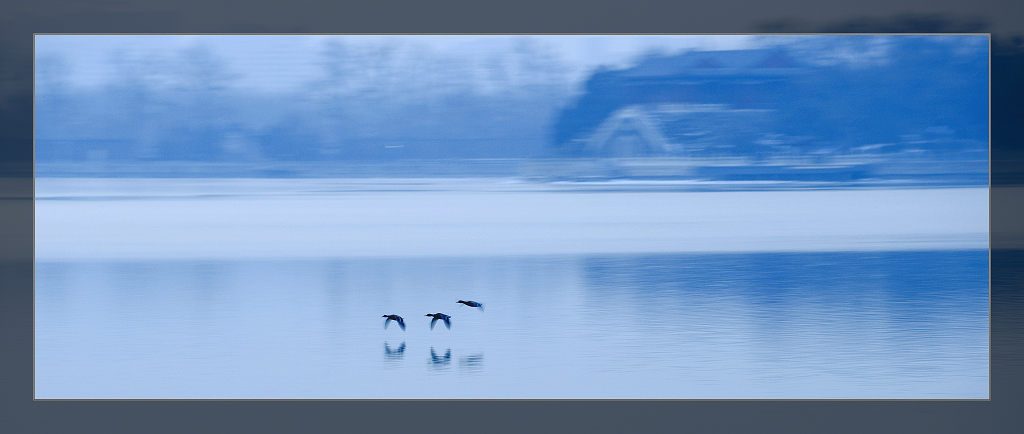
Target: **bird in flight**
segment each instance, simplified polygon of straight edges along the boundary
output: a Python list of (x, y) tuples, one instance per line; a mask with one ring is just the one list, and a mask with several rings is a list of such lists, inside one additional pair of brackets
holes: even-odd
[(483, 304), (478, 302), (472, 301), (468, 301), (460, 300), (456, 303), (466, 304), (464, 305), (471, 307), (476, 307), (480, 309), (482, 312), (484, 309)]
[(432, 317), (431, 326), (431, 331), (435, 325), (438, 320), (442, 320), (447, 328), (450, 330), (451, 325), (450, 320), (451, 316), (441, 313), (437, 313), (433, 314), (427, 314), (426, 316)]
[(386, 319), (384, 323), (384, 328), (386, 329), (391, 321), (395, 321), (399, 324), (400, 328), (404, 331), (406, 327), (403, 318), (397, 315), (382, 315)]

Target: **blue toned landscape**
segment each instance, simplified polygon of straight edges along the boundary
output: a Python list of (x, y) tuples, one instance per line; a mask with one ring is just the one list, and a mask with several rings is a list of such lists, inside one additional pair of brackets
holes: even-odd
[[(474, 398), (659, 399), (986, 399), (988, 395), (988, 250), (872, 252), (621, 255), (422, 259), (249, 261), (227, 260), (83, 262), (38, 263), (37, 267), (36, 398), (419, 399)], [(438, 311), (452, 315), (452, 327), (430, 329), (426, 314)], [(404, 315), (408, 331), (382, 325), (383, 313)], [(466, 298), (485, 301), (485, 312), (455, 303)]]
[[(988, 36), (438, 35), (37, 35), (36, 39), (35, 234), (35, 399), (989, 399)], [(450, 329), (439, 321), (432, 330), (430, 314), (450, 315)], [(386, 323), (386, 315), (400, 315), (407, 327)]]

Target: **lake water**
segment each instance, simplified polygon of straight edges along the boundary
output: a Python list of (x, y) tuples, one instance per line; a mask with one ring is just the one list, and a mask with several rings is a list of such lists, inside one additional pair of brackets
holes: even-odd
[[(339, 181), (43, 180), (36, 183), (35, 390), (38, 399), (410, 399), (553, 398), (576, 399), (987, 399), (989, 394), (989, 311), (986, 189), (961, 189), (708, 192), (622, 190), (594, 192), (487, 183), (423, 184)], [(453, 326), (430, 328), (429, 312), (451, 314)], [(408, 329), (383, 325), (384, 314), (403, 315)], [(485, 311), (458, 304), (459, 299), (484, 302)]]

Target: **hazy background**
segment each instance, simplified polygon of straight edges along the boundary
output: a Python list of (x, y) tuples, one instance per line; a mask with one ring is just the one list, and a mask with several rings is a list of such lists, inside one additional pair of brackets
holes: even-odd
[(983, 186), (988, 179), (987, 36), (766, 36), (571, 35), (415, 36), (39, 35), (36, 40), (36, 176), (336, 177), (497, 176), (536, 179), (702, 179), (743, 181), (773, 179), (827, 181), (914, 179)]
[(630, 67), (642, 54), (700, 48), (745, 47), (751, 37), (505, 36), (41, 36), (37, 37), (38, 163), (72, 160), (241, 162), (441, 159), (541, 157), (556, 113), (583, 92), (583, 84), (597, 67)]
[[(342, 403), (347, 411), (339, 411), (335, 403), (278, 403), (269, 407), (260, 403), (30, 403), (32, 366), (31, 285), (32, 217), (31, 184), (26, 178), (4, 178), (5, 196), (18, 199), (5, 201), (6, 243), (4, 276), (10, 284), (4, 292), (3, 336), (7, 366), (4, 383), (13, 385), (4, 396), (9, 413), (8, 425), (26, 430), (63, 432), (83, 425), (128, 432), (155, 419), (167, 421), (168, 433), (182, 427), (317, 428), (376, 426), (397, 408), (409, 416), (409, 428), (450, 421), (441, 415), (454, 406), (478, 425), (502, 418), (524, 428), (553, 423), (562, 427), (663, 428), (681, 423), (710, 430), (726, 427), (748, 430), (784, 426), (792, 430), (819, 431), (823, 423), (840, 430), (837, 420), (854, 430), (881, 428), (955, 430), (981, 429), (1004, 430), (1016, 426), (1020, 396), (1021, 282), (1019, 254), (1007, 249), (1020, 247), (1020, 193), (1010, 187), (1020, 181), (1021, 112), (1021, 36), (1024, 26), (1017, 3), (993, 0), (988, 2), (800, 2), (722, 3), (695, 8), (688, 4), (654, 1), (613, 8), (596, 8), (575, 3), (542, 6), (526, 2), (482, 5), (474, 1), (438, 9), (415, 2), (397, 8), (395, 3), (290, 5), (286, 7), (251, 7), (230, 2), (188, 4), (54, 1), (11, 5), (0, 29), (4, 62), (0, 64), (3, 96), (0, 134), (8, 175), (29, 176), (32, 145), (32, 31), (78, 32), (195, 32), (482, 31), (735, 32), (766, 31), (765, 22), (788, 22), (783, 31), (820, 31), (839, 28), (854, 31), (996, 31), (993, 64), (993, 153), (994, 177), (992, 226), (994, 238), (992, 296), (993, 402), (982, 405), (935, 403), (818, 403), (810, 402), (642, 403), (547, 402), (506, 404), (428, 403)], [(508, 417), (530, 412), (534, 418)]]

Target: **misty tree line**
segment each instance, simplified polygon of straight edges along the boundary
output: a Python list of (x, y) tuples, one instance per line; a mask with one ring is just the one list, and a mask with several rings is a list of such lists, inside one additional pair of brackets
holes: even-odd
[[(133, 161), (187, 160), (252, 162), (270, 160), (308, 161), (401, 159), (406, 158), (506, 158), (565, 155), (561, 138), (586, 133), (616, 108), (632, 102), (617, 97), (618, 78), (624, 71), (606, 70), (594, 75), (580, 96), (572, 92), (565, 63), (531, 40), (521, 38), (511, 53), (467, 60), (415, 47), (386, 43), (361, 47), (337, 41), (325, 45), (321, 59), (322, 75), (290, 93), (277, 94), (232, 87), (235, 78), (222, 59), (201, 45), (183, 50), (170, 57), (113, 58), (116, 78), (102, 88), (84, 89), (69, 85), (69, 66), (59, 57), (44, 57), (37, 60), (36, 107), (36, 161), (107, 159)], [(921, 143), (933, 149), (985, 148), (987, 141), (987, 46), (965, 45), (955, 37), (846, 38), (839, 36), (795, 39), (765, 35), (762, 44), (782, 46), (811, 70), (789, 84), (789, 92), (775, 104), (776, 113), (765, 131), (803, 153), (826, 148), (848, 153), (872, 144), (891, 144), (890, 151)]]
[(69, 85), (67, 62), (56, 56), (37, 60), (36, 123), (36, 160), (61, 161), (91, 159), (236, 161), (425, 158), (489, 158), (534, 156), (543, 153), (551, 118), (572, 95), (564, 65), (542, 46), (521, 38), (509, 55), (468, 60), (392, 43), (358, 46), (336, 41), (327, 44), (321, 54), (322, 77), (303, 84), (296, 92), (278, 93), (240, 89), (231, 85), (235, 78), (222, 59), (201, 45), (184, 50), (171, 57), (114, 58), (115, 79), (101, 88), (85, 89)]

